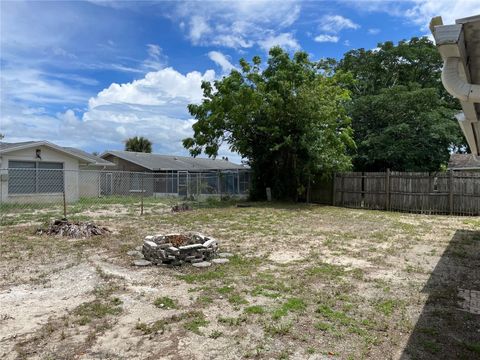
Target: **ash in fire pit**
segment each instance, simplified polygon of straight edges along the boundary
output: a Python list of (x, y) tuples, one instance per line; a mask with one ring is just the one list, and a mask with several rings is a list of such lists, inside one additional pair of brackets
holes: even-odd
[(142, 251), (144, 258), (152, 263), (157, 264), (165, 263), (166, 264), (179, 265), (185, 262), (196, 263), (204, 262), (214, 256), (218, 248), (218, 244), (215, 239), (199, 234), (169, 234), (167, 235), (155, 235), (146, 237), (143, 244)]

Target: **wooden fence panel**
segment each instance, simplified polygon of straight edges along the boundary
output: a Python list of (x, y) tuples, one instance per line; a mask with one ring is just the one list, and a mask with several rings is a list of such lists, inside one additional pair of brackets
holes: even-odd
[(334, 178), (334, 205), (357, 208), (380, 209), (386, 209), (394, 211), (434, 214), (480, 215), (480, 173), (466, 172), (433, 173), (407, 172), (380, 172), (370, 173), (350, 172), (337, 174)]
[(370, 173), (364, 173), (363, 177), (364, 187), (363, 202), (365, 208), (374, 209), (386, 209), (386, 173), (380, 173), (372, 172)]

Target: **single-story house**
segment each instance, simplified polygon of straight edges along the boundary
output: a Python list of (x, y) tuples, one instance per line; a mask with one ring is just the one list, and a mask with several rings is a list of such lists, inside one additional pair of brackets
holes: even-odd
[(81, 193), (98, 192), (97, 189), (88, 189), (97, 186), (92, 182), (81, 181), (80, 170), (95, 170), (98, 178), (98, 172), (114, 165), (106, 160), (81, 150), (69, 147), (62, 147), (47, 141), (29, 141), (13, 143), (0, 142), (0, 202), (37, 202), (44, 201), (51, 202), (62, 201), (64, 191), (67, 202), (77, 201)]
[(480, 172), (480, 156), (472, 154), (451, 154), (450, 159), (448, 165), (448, 170), (459, 171), (471, 171)]
[(165, 195), (175, 195), (188, 196), (193, 194), (198, 195), (208, 195), (221, 194), (240, 195), (248, 193), (250, 171), (248, 167), (228, 161), (228, 159), (213, 159), (149, 153), (122, 151), (107, 151), (99, 156), (104, 159), (116, 165), (110, 169), (118, 171), (112, 173), (104, 185), (103, 193), (106, 195), (110, 193), (142, 192), (148, 195), (160, 196)]

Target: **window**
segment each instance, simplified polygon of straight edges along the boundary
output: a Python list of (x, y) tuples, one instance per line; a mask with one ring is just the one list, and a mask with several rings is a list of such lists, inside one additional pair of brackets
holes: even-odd
[(10, 194), (21, 194), (44, 193), (60, 193), (64, 191), (64, 180), (63, 163), (47, 162), (13, 161), (9, 161), (9, 173), (8, 190)]

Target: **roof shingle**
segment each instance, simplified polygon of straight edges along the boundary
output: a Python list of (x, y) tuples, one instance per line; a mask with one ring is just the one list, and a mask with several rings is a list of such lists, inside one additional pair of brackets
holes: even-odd
[(448, 166), (449, 169), (456, 170), (480, 170), (480, 157), (473, 154), (451, 154)]
[(165, 170), (168, 171), (195, 171), (218, 170), (243, 170), (248, 169), (242, 165), (237, 164), (221, 159), (194, 158), (192, 157), (169, 155), (164, 155), (149, 153), (122, 151), (107, 151), (100, 156), (104, 157), (110, 154), (122, 159), (136, 164), (153, 171)]

